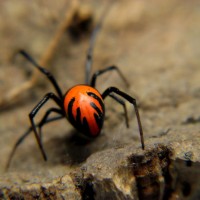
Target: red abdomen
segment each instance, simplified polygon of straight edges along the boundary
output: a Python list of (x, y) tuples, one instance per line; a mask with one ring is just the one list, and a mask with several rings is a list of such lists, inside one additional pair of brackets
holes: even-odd
[(85, 135), (90, 137), (94, 137), (98, 136), (101, 130), (103, 125), (105, 112), (103, 100), (99, 92), (94, 88), (87, 85), (79, 85), (72, 87), (66, 94), (64, 100), (64, 107), (66, 114), (67, 117), (70, 123), (79, 131)]

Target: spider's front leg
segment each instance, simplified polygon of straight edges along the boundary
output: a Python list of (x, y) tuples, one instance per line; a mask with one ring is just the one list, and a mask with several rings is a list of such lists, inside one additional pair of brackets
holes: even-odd
[(134, 107), (135, 111), (138, 124), (138, 125), (140, 136), (142, 147), (143, 150), (145, 148), (143, 135), (143, 131), (141, 122), (138, 109), (136, 102), (136, 100), (127, 94), (119, 90), (118, 88), (114, 87), (108, 87), (110, 88), (106, 89), (102, 95), (103, 100), (104, 99), (112, 93), (114, 93), (124, 98), (131, 103)]
[(37, 127), (34, 121), (34, 118), (43, 105), (50, 99), (54, 100), (56, 103), (61, 109), (62, 111), (62, 103), (61, 99), (56, 96), (56, 95), (52, 93), (47, 93), (49, 94), (46, 94), (44, 98), (40, 101), (30, 113), (29, 116), (31, 124), (31, 126), (34, 132), (36, 140), (39, 146), (41, 152), (45, 161), (47, 160), (47, 157), (41, 141), (41, 137), (39, 135), (37, 131)]

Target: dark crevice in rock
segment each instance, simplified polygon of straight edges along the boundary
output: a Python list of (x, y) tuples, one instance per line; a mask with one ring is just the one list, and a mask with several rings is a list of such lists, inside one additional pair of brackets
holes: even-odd
[[(177, 194), (178, 192), (182, 199), (190, 199), (195, 200), (200, 199), (200, 162), (193, 162), (190, 160), (189, 160), (176, 159), (173, 163), (173, 170), (175, 175), (174, 178), (174, 187)], [(188, 166), (188, 161), (189, 161), (190, 164)]]
[(83, 176), (83, 174), (79, 175), (76, 174), (73, 176), (73, 180), (76, 187), (80, 192), (82, 199), (83, 200), (94, 200), (95, 198), (94, 199), (95, 194), (93, 186), (93, 178), (91, 174), (89, 177), (88, 177), (84, 179)]
[(65, 181), (57, 182), (57, 185), (53, 184), (47, 186), (41, 186), (36, 189), (33, 188), (29, 190), (19, 188), (12, 191), (9, 189), (0, 191), (0, 199), (17, 199), (21, 200), (26, 199), (54, 199), (59, 196), (62, 197), (62, 193), (68, 193), (69, 196), (77, 192), (78, 197), (84, 200), (99, 200), (103, 199), (116, 200), (130, 200), (134, 199), (145, 200), (172, 200), (176, 195), (180, 199), (189, 199), (193, 200), (200, 199), (200, 180), (200, 162), (192, 162), (192, 152), (185, 152), (185, 160), (177, 159), (173, 160), (172, 157), (174, 157), (173, 152), (169, 147), (163, 145), (159, 145), (155, 148), (140, 154), (133, 154), (127, 157), (127, 154), (122, 154), (122, 157), (119, 163), (112, 165), (114, 162), (109, 160), (109, 161), (96, 170), (97, 164), (93, 159), (91, 163), (95, 163), (93, 167), (90, 166), (90, 162), (88, 162), (79, 170), (71, 174), (70, 177), (72, 180), (71, 184), (73, 189), (69, 191), (69, 186), (67, 180), (67, 175)]
[(85, 200), (94, 200), (95, 198), (95, 194), (93, 186), (93, 183), (91, 179), (89, 178), (90, 179), (86, 179), (84, 182), (84, 189), (82, 193), (82, 199)]
[(144, 155), (140, 156), (134, 155), (130, 156), (128, 160), (130, 165), (132, 166), (132, 172), (136, 179), (136, 184), (138, 191), (138, 195), (139, 199), (145, 200), (146, 199), (150, 200), (159, 199), (168, 199), (172, 191), (171, 192), (171, 187), (170, 187), (172, 179), (169, 171), (170, 161), (170, 157), (172, 153), (167, 147), (161, 145), (149, 152), (148, 152)]

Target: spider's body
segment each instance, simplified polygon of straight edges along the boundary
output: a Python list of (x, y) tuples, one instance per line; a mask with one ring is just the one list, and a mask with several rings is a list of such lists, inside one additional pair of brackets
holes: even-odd
[(64, 100), (64, 107), (66, 114), (67, 118), (72, 125), (79, 131), (83, 134), (89, 137), (95, 137), (99, 135), (103, 125), (105, 112), (103, 99), (102, 98), (100, 93), (94, 88), (90, 86), (86, 85), (77, 85), (73, 87), (66, 93)]
[[(94, 43), (96, 36), (97, 30), (100, 28), (101, 22), (94, 31), (92, 35), (91, 40), (90, 47), (88, 51), (85, 72), (86, 70), (86, 80), (85, 85), (77, 85), (68, 90), (64, 96), (56, 80), (52, 74), (47, 70), (39, 65), (31, 56), (24, 51), (19, 51), (23, 56), (32, 63), (34, 67), (47, 77), (57, 93), (47, 93), (32, 110), (29, 115), (31, 125), (27, 131), (19, 138), (14, 147), (12, 151), (8, 160), (7, 167), (8, 168), (10, 164), (12, 158), (17, 148), (31, 132), (34, 132), (36, 140), (39, 146), (41, 152), (45, 161), (47, 158), (46, 153), (44, 149), (41, 136), (42, 134), (41, 130), (44, 125), (53, 121), (58, 120), (63, 118), (67, 118), (70, 123), (80, 132), (84, 135), (88, 137), (93, 138), (97, 137), (100, 133), (102, 129), (105, 115), (104, 100), (106, 97), (110, 97), (123, 106), (125, 115), (125, 119), (127, 127), (129, 127), (128, 117), (125, 102), (119, 97), (123, 98), (133, 105), (135, 112), (139, 130), (142, 147), (144, 150), (144, 143), (142, 125), (140, 119), (139, 112), (137, 107), (136, 100), (127, 94), (115, 87), (108, 87), (101, 95), (95, 87), (96, 79), (98, 76), (110, 71), (115, 70), (122, 79), (126, 84), (128, 86), (126, 79), (121, 72), (116, 66), (110, 66), (96, 72), (90, 77), (91, 66), (92, 62), (92, 52)], [(34, 119), (38, 112), (43, 106), (47, 102), (52, 99), (58, 107), (53, 107), (48, 109), (42, 119), (39, 123), (35, 123)], [(58, 114), (51, 118), (51, 113)]]

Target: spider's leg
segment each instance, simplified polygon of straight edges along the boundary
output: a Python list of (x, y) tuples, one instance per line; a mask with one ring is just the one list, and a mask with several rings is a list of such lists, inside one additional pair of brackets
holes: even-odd
[(122, 73), (117, 66), (110, 66), (108, 67), (107, 67), (104, 69), (98, 71), (93, 74), (90, 85), (93, 87), (95, 87), (96, 83), (96, 80), (98, 76), (103, 74), (109, 71), (116, 70), (116, 71), (122, 80), (123, 80), (127, 87), (129, 86), (129, 84), (125, 77)]
[(125, 118), (127, 128), (129, 128), (129, 121), (127, 111), (126, 105), (124, 101), (118, 97), (113, 94), (109, 94), (110, 98), (111, 97), (123, 106)]
[(62, 100), (63, 96), (62, 92), (56, 80), (52, 74), (46, 69), (40, 66), (28, 53), (22, 50), (18, 53), (21, 53), (26, 59), (30, 61), (30, 63), (40, 71), (48, 78), (54, 87), (59, 97), (60, 98), (61, 98)]
[[(56, 108), (52, 108), (48, 109), (42, 119), (38, 124), (37, 127), (38, 125), (38, 131), (40, 139), (41, 139), (42, 135), (41, 128), (42, 130), (43, 125), (49, 122), (51, 122), (48, 120), (52, 119), (54, 122), (54, 118), (59, 118), (57, 119), (61, 118), (60, 119), (64, 117), (65, 117), (65, 113), (60, 109)], [(60, 114), (60, 116), (57, 116), (53, 118), (48, 118), (49, 116), (52, 112)]]
[(106, 89), (102, 95), (103, 100), (104, 99), (109, 95), (112, 93), (115, 93), (120, 96), (124, 98), (131, 103), (134, 107), (135, 111), (138, 124), (138, 125), (140, 136), (142, 147), (143, 150), (145, 146), (144, 143), (143, 133), (142, 126), (140, 119), (138, 108), (136, 102), (136, 100), (127, 94), (119, 90), (118, 88), (114, 87), (108, 87), (110, 88)]
[[(128, 88), (129, 84), (125, 77), (122, 73), (117, 66), (110, 66), (108, 67), (107, 67), (104, 69), (98, 71), (93, 74), (90, 85), (93, 87), (95, 87), (96, 83), (96, 80), (98, 76), (110, 71), (115, 70), (116, 70), (116, 71), (121, 78), (125, 83)], [(126, 106), (123, 100), (112, 94), (109, 94), (109, 96), (110, 96), (123, 106), (125, 114), (126, 124), (128, 128), (129, 126), (129, 122), (127, 112)]]
[(88, 50), (86, 57), (85, 72), (85, 83), (89, 85), (89, 82), (92, 65), (93, 59), (93, 51), (97, 36), (98, 33), (102, 26), (105, 16), (106, 18), (106, 14), (107, 14), (110, 7), (109, 5), (104, 11), (102, 14), (101, 18), (96, 26), (93, 31), (91, 36)]
[[(11, 163), (13, 157), (17, 149), (24, 140), (31, 132), (32, 130), (33, 132), (33, 128), (31, 127), (29, 127), (25, 133), (18, 139), (13, 148), (11, 152), (8, 160), (6, 165), (6, 169), (9, 169), (9, 167)], [(48, 123), (54, 121), (61, 119), (64, 117), (63, 115), (57, 116), (50, 118), (46, 118), (46, 114), (42, 119), (41, 121), (43, 121), (43, 125)], [(55, 110), (51, 109), (50, 108), (47, 112), (50, 110), (52, 110), (52, 112), (55, 112)], [(37, 124), (36, 127), (40, 127), (39, 126), (41, 122)], [(46, 120), (44, 122), (43, 120), (45, 116)], [(60, 114), (59, 111), (58, 113)]]
[(13, 148), (9, 156), (6, 166), (5, 170), (6, 168), (6, 170), (10, 167), (11, 161), (18, 147), (24, 140), (31, 132), (33, 130), (32, 127), (29, 127), (27, 131), (18, 139)]
[(50, 99), (54, 100), (61, 109), (63, 108), (61, 100), (54, 94), (53, 93), (50, 93), (46, 94), (44, 98), (40, 101), (30, 113), (29, 116), (32, 128), (34, 132), (35, 136), (36, 139), (39, 146), (41, 152), (43, 156), (44, 160), (47, 160), (47, 157), (42, 144), (36, 128), (36, 123), (35, 125), (34, 118), (35, 116), (44, 104)]
[(85, 70), (85, 83), (88, 84), (89, 84), (90, 75), (92, 66), (93, 58), (93, 50), (96, 39), (97, 34), (101, 27), (101, 22), (98, 24), (97, 25), (93, 31), (92, 34), (90, 41), (89, 47), (86, 57), (87, 55), (86, 59)]

